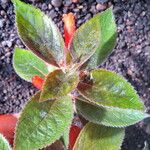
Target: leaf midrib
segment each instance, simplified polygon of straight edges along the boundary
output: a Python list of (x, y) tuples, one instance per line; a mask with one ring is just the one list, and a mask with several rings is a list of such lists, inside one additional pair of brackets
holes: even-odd
[(135, 108), (136, 109), (132, 108), (122, 108), (121, 106), (121, 108), (114, 106), (108, 106), (97, 103), (99, 102), (93, 101), (82, 93), (78, 90), (79, 94), (81, 94), (81, 96), (86, 100), (83, 100), (79, 98), (76, 98), (84, 102), (86, 102), (90, 104), (94, 104), (92, 105), (105, 108), (114, 108), (126, 110), (130, 109), (131, 110), (135, 110), (143, 112), (142, 111), (142, 107), (140, 110)]

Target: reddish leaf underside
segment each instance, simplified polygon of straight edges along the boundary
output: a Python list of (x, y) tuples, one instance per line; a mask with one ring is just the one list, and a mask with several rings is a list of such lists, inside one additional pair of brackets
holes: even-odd
[(11, 146), (13, 146), (14, 132), (17, 121), (17, 117), (14, 115), (0, 115), (0, 133), (3, 134), (3, 135), (9, 142)]
[(32, 83), (36, 88), (40, 90), (42, 87), (44, 80), (43, 78), (42, 80), (42, 78), (38, 76), (34, 76), (32, 79)]
[(74, 13), (70, 13), (68, 14), (64, 14), (63, 16), (64, 28), (65, 42), (66, 47), (69, 49), (69, 48), (71, 41), (76, 29), (75, 24), (75, 18), (73, 14)]
[(77, 126), (73, 125), (72, 125), (70, 129), (69, 138), (69, 150), (73, 150), (74, 145), (79, 134), (81, 130), (82, 129)]

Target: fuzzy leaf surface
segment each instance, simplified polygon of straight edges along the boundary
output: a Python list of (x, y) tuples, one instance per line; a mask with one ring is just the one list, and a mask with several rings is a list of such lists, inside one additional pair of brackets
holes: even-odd
[(122, 77), (113, 72), (102, 69), (97, 69), (99, 70), (94, 70), (90, 72), (90, 77), (93, 83), (85, 89), (84, 90), (84, 86), (79, 92), (81, 95), (77, 98), (81, 101), (76, 102), (78, 112), (86, 119), (94, 123), (98, 124), (102, 124), (107, 126), (120, 127), (128, 126), (136, 123), (145, 118), (150, 116), (148, 114), (144, 113), (144, 105), (141, 103), (137, 94), (133, 87)]
[(72, 101), (70, 97), (66, 96), (54, 101), (48, 101), (40, 103), (39, 102), (40, 92), (37, 93), (37, 94), (33, 96), (29, 102), (28, 102), (23, 111), (19, 120), (16, 131), (16, 135), (14, 147), (14, 150), (30, 150), (39, 149), (44, 147), (53, 143), (60, 138), (63, 134), (66, 128), (70, 126), (72, 121), (73, 115), (73, 110)]
[(0, 134), (0, 150), (11, 150), (10, 146), (8, 142), (4, 137), (4, 136)]
[(124, 136), (124, 129), (120, 128), (116, 128), (106, 127), (101, 125), (97, 125), (89, 122), (90, 123), (87, 123), (80, 133), (78, 138), (75, 144), (74, 149), (75, 150), (118, 150), (120, 147), (122, 143)]
[(116, 107), (126, 109), (144, 110), (144, 106), (143, 104), (139, 99), (139, 95), (138, 97), (137, 93), (131, 85), (131, 84), (126, 81), (123, 77), (113, 72), (106, 70), (102, 69), (98, 69), (90, 72), (90, 77), (93, 82), (92, 87), (91, 85), (88, 89), (84, 90), (84, 88), (79, 91), (83, 97), (84, 97), (90, 101), (97, 104), (101, 106), (112, 107)]
[(83, 101), (77, 100), (76, 103), (77, 110), (79, 114), (80, 114), (87, 120), (96, 124), (101, 124), (106, 126), (119, 127), (125, 127), (136, 123), (142, 120), (147, 117), (149, 117), (149, 115), (143, 112), (143, 111), (131, 109), (125, 109), (113, 107), (102, 107), (97, 105), (93, 105), (89, 103)]
[(58, 63), (63, 59), (64, 53), (64, 42), (62, 37), (58, 29), (51, 19), (38, 9), (30, 5), (24, 3), (19, 0), (13, 0), (15, 8), (16, 18), (16, 22), (19, 34), (21, 38), (25, 45), (37, 55), (41, 58), (43, 59), (47, 62), (56, 66), (58, 66)]
[(79, 27), (74, 36), (72, 44), (72, 48), (75, 52), (76, 53), (72, 52), (74, 57), (77, 59), (78, 58), (82, 59), (80, 60), (81, 64), (82, 64), (88, 60), (89, 58), (89, 60), (86, 65), (88, 69), (94, 68), (98, 66), (111, 52), (115, 45), (116, 41), (116, 26), (112, 10), (112, 8), (110, 8), (105, 11), (101, 13), (96, 15), (91, 19)]
[(42, 92), (40, 98), (41, 103), (43, 101), (47, 101), (45, 100), (52, 99), (58, 97), (64, 96), (71, 92), (74, 88), (75, 89), (78, 83), (78, 77), (77, 73), (73, 73), (71, 74), (62, 72), (62, 70), (56, 70), (48, 74), (48, 76), (47, 76), (45, 81), (43, 85)]
[(46, 65), (44, 61), (36, 56), (35, 54), (30, 51), (18, 48), (15, 48), (14, 54), (13, 57), (13, 65), (16, 72), (20, 77), (27, 81), (32, 81), (32, 77), (36, 76), (40, 76), (42, 78), (46, 78), (44, 77), (48, 74), (48, 70)]
[(69, 128), (66, 129), (61, 138), (62, 141), (66, 149), (68, 149), (69, 141), (69, 135), (70, 129), (70, 125)]

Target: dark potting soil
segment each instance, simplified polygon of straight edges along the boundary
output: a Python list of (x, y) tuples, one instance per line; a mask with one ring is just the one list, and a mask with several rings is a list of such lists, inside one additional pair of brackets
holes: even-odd
[[(72, 0), (27, 0), (23, 0), (40, 8), (47, 14), (51, 17), (63, 33), (62, 14), (70, 12), (74, 13), (76, 17), (76, 23), (77, 27), (78, 27), (87, 20), (97, 13), (102, 11), (111, 5), (113, 5), (118, 29), (118, 41), (115, 49), (109, 58), (100, 66), (114, 71), (115, 71), (124, 76), (135, 88), (140, 96), (146, 107), (146, 111), (150, 113), (150, 0), (110, 0), (112, 1), (104, 0), (79, 0), (75, 3), (72, 2)], [(15, 21), (14, 10), (12, 3), (8, 0), (0, 0), (0, 114), (7, 113), (16, 113), (20, 111), (29, 97), (35, 93), (36, 89), (29, 83), (21, 79), (16, 74), (12, 66), (12, 56), (14, 47), (18, 46), (22, 48), (26, 48), (24, 46), (18, 37), (15, 25)], [(126, 128), (126, 135), (122, 146), (122, 150), (142, 150), (145, 142), (150, 143), (150, 119), (147, 119), (135, 125)]]

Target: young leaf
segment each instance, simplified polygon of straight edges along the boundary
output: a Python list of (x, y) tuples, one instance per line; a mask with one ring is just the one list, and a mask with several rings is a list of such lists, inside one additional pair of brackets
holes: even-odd
[(86, 90), (82, 89), (79, 91), (83, 97), (84, 97), (90, 101), (97, 104), (101, 106), (112, 107), (116, 107), (126, 109), (128, 109), (143, 110), (144, 106), (142, 103), (141, 101), (140, 103), (139, 97), (134, 89), (131, 85), (131, 84), (126, 81), (122, 76), (118, 75), (114, 72), (109, 71), (102, 69), (98, 69), (90, 72), (90, 76), (93, 82), (92, 86), (91, 86), (87, 89)]
[(38, 76), (34, 76), (32, 79), (32, 83), (37, 89), (41, 90), (44, 82), (44, 78), (43, 80), (42, 78)]
[(15, 48), (14, 54), (13, 57), (13, 65), (16, 72), (19, 76), (25, 80), (32, 82), (30, 81), (32, 81), (32, 77), (37, 76), (41, 76), (39, 77), (43, 78), (48, 74), (48, 70), (46, 65), (44, 61), (39, 58), (34, 54), (30, 51), (18, 48)]
[(0, 134), (0, 150), (11, 150), (10, 146), (8, 142), (3, 136), (3, 135)]
[(64, 35), (66, 48), (68, 48), (69, 50), (70, 46), (70, 43), (74, 34), (76, 29), (75, 22), (75, 15), (74, 17), (73, 13), (67, 13), (69, 14), (64, 14), (63, 17), (63, 19), (62, 19), (64, 23)]
[(60, 138), (64, 132), (66, 128), (70, 126), (72, 121), (73, 115), (73, 109), (71, 97), (65, 96), (57, 100), (52, 101), (48, 101), (41, 103), (39, 103), (40, 92), (31, 98), (31, 99), (27, 104), (24, 109), (18, 123), (16, 131), (16, 135), (14, 147), (14, 150), (18, 150), (22, 149), (23, 150), (28, 150), (39, 149), (51, 144)]
[(76, 53), (72, 52), (74, 57), (76, 58), (80, 58), (81, 60), (81, 64), (82, 64), (87, 61), (90, 57), (90, 59), (87, 63), (88, 70), (89, 69), (94, 68), (98, 66), (111, 52), (115, 45), (116, 41), (116, 26), (112, 10), (112, 8), (110, 8), (100, 14), (95, 15), (95, 16), (84, 24), (77, 30), (73, 39), (72, 46), (73, 51)]
[(16, 20), (17, 25), (19, 34), (21, 38), (27, 47), (31, 50), (37, 55), (41, 58), (45, 60), (47, 62), (56, 66), (58, 66), (58, 63), (63, 59), (64, 51), (64, 42), (62, 37), (58, 29), (55, 25), (50, 18), (47, 17), (44, 13), (32, 6), (24, 3), (19, 0), (13, 0), (15, 6)]
[(78, 77), (77, 73), (73, 73), (71, 74), (67, 73), (63, 73), (62, 70), (56, 70), (52, 72), (48, 74), (48, 75), (43, 85), (42, 94), (41, 92), (40, 100), (41, 102), (44, 101), (58, 97), (64, 96), (71, 92), (74, 88), (75, 89), (78, 83)]
[(76, 103), (76, 105), (78, 113), (82, 115), (85, 119), (89, 121), (97, 124), (101, 124), (106, 126), (119, 127), (123, 127), (131, 125), (136, 123), (142, 120), (147, 117), (149, 117), (149, 115), (143, 112), (143, 111), (131, 109), (125, 109), (114, 107), (104, 107), (93, 105), (89, 103), (83, 101), (77, 100)]
[(105, 127), (105, 126), (98, 125), (88, 122), (90, 123), (87, 123), (80, 133), (78, 138), (75, 144), (74, 149), (75, 150), (109, 150), (118, 150), (120, 147), (122, 143), (124, 136), (124, 129), (118, 128)]

